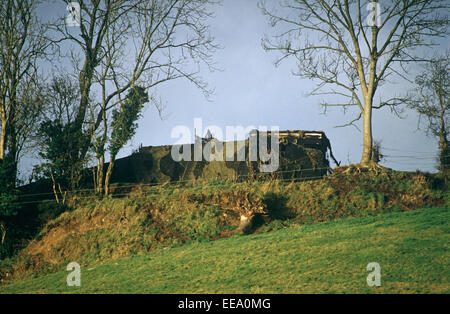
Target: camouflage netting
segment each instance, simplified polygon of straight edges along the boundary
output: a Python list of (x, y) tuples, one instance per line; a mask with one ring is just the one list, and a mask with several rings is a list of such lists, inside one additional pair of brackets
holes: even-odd
[[(234, 156), (233, 161), (226, 161), (227, 151), (227, 144), (223, 143), (223, 161), (197, 161), (174, 161), (171, 155), (172, 146), (143, 147), (131, 155), (117, 160), (115, 166), (111, 180), (112, 183), (124, 182), (141, 183), (160, 183), (181, 181), (206, 180), (229, 180), (240, 181), (255, 178), (271, 178), (292, 179), (321, 177), (327, 173), (329, 165), (327, 150), (330, 146), (328, 140), (323, 132), (293, 131), (280, 131), (279, 144), (279, 167), (275, 173), (260, 173), (261, 160), (249, 162), (249, 140), (242, 141), (241, 145), (245, 146), (245, 161), (237, 161), (237, 140), (235, 143)], [(194, 160), (194, 144), (191, 144), (191, 160)], [(209, 141), (202, 139), (203, 147)], [(270, 135), (267, 143), (270, 147)], [(213, 139), (217, 146), (219, 142)]]

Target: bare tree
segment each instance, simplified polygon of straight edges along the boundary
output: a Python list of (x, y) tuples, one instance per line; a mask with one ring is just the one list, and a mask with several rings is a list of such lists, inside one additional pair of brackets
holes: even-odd
[(0, 131), (0, 160), (9, 157), (14, 162), (16, 171), (19, 156), (35, 125), (35, 120), (43, 104), (39, 91), (39, 79), (37, 63), (40, 58), (45, 57), (49, 43), (45, 36), (46, 31), (45, 26), (38, 22), (35, 12), (38, 1), (28, 0), (6, 0), (0, 2), (0, 118), (1, 122)]
[(279, 51), (281, 55), (276, 64), (287, 58), (294, 57), (298, 63), (298, 69), (295, 74), (302, 78), (318, 80), (317, 88), (312, 91), (311, 95), (337, 95), (345, 101), (333, 103), (322, 103), (326, 107), (340, 106), (346, 110), (350, 108), (357, 108), (357, 117), (346, 125), (351, 125), (362, 118), (363, 122), (363, 150), (360, 164), (364, 166), (375, 165), (372, 154), (372, 110), (388, 107), (395, 112), (398, 105), (404, 102), (404, 97), (397, 95), (389, 99), (381, 99), (377, 102), (375, 98), (376, 92), (387, 80), (405, 76), (408, 63), (424, 60), (417, 55), (423, 47), (429, 47), (433, 45), (432, 39), (448, 35), (449, 11), (449, 3), (445, 0), (401, 0), (379, 1), (343, 0), (284, 0), (278, 9), (268, 8), (264, 2), (260, 3), (263, 13), (268, 16), (273, 27), (279, 26), (279, 31), (273, 38), (263, 40), (263, 46), (268, 51)]
[(427, 135), (436, 136), (439, 141), (439, 158), (440, 164), (439, 168), (442, 174), (448, 174), (450, 170), (450, 149), (448, 137), (450, 130), (450, 54), (443, 57), (437, 57), (433, 62), (426, 64), (423, 73), (416, 77), (416, 88), (414, 89), (413, 96), (408, 102), (408, 106), (419, 113), (419, 127), (422, 122)]
[[(99, 0), (84, 1), (79, 1), (81, 18), (79, 28), (69, 27), (63, 18), (53, 27), (61, 36), (57, 41), (68, 41), (81, 50), (81, 56), (71, 53), (74, 66), (74, 73), (77, 77), (81, 96), (74, 121), (74, 125), (86, 133), (90, 133), (97, 158), (97, 189), (102, 190), (104, 156), (108, 133), (108, 113), (122, 102), (126, 92), (138, 85), (148, 92), (161, 83), (180, 78), (187, 79), (209, 96), (212, 92), (206, 83), (198, 75), (202, 64), (213, 70), (212, 54), (217, 47), (209, 33), (206, 21), (213, 16), (208, 7), (216, 2), (209, 0), (153, 0), (149, 1)], [(84, 146), (79, 148), (79, 156), (84, 156), (90, 147)], [(153, 96), (149, 98), (153, 104), (158, 106), (157, 98)], [(99, 93), (99, 99), (94, 99), (93, 90)]]

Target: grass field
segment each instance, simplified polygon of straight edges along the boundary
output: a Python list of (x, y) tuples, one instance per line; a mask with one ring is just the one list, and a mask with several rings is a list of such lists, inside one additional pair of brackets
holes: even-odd
[[(349, 218), (332, 222), (307, 225), (295, 224), (282, 230), (244, 236), (237, 236), (208, 242), (192, 243), (178, 247), (157, 249), (152, 252), (90, 265), (81, 269), (81, 287), (69, 287), (66, 283), (66, 276), (70, 273), (64, 269), (57, 273), (23, 281), (14, 282), (0, 288), (0, 293), (450, 293), (450, 254), (449, 250), (450, 236), (450, 208), (434, 208), (404, 212), (395, 212), (373, 217)], [(366, 280), (368, 273), (366, 267), (369, 262), (378, 262), (381, 267), (381, 287), (368, 287)]]

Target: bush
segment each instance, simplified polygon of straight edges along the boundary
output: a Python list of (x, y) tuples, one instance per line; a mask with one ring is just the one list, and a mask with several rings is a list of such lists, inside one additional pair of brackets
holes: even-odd
[(59, 203), (54, 200), (46, 200), (41, 202), (37, 204), (38, 212), (38, 224), (42, 226), (43, 225), (47, 222), (56, 218), (61, 214), (69, 209), (68, 207), (61, 203)]
[(12, 253), (14, 245), (14, 238), (10, 237), (10, 234), (14, 234), (14, 227), (11, 222), (11, 218), (17, 214), (19, 207), (17, 203), (18, 198), (18, 194), (15, 188), (15, 171), (16, 167), (14, 162), (7, 158), (3, 159), (0, 159), (0, 259), (10, 255)]

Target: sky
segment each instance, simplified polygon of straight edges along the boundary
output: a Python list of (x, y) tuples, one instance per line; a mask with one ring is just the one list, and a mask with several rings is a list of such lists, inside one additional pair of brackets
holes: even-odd
[[(179, 125), (185, 125), (193, 131), (195, 118), (201, 118), (204, 126), (215, 125), (225, 130), (225, 126), (277, 126), (282, 130), (323, 130), (330, 140), (334, 156), (344, 164), (357, 163), (361, 160), (362, 146), (362, 132), (354, 127), (335, 128), (353, 119), (356, 115), (344, 114), (340, 108), (330, 108), (325, 115), (320, 104), (322, 98), (306, 96), (316, 85), (312, 81), (298, 78), (292, 74), (296, 67), (294, 60), (287, 60), (277, 67), (273, 65), (279, 54), (265, 52), (260, 41), (271, 29), (267, 18), (257, 6), (257, 0), (223, 0), (222, 5), (214, 7), (215, 17), (210, 22), (212, 35), (222, 48), (214, 53), (214, 61), (221, 70), (212, 72), (205, 68), (200, 74), (216, 92), (208, 99), (192, 84), (185, 80), (172, 81), (159, 86), (155, 92), (163, 99), (165, 107), (161, 119), (156, 108), (149, 106), (145, 108), (136, 135), (119, 154), (119, 158), (128, 155), (140, 145), (151, 146), (173, 144), (178, 140), (170, 137), (172, 129)], [(387, 157), (380, 163), (387, 167), (400, 170), (409, 170), (436, 171), (437, 139), (426, 136), (422, 130), (418, 130), (418, 117), (415, 112), (406, 110), (400, 119), (391, 113), (389, 109), (374, 110), (373, 123), (374, 140), (381, 140), (382, 151)], [(402, 82), (396, 82), (382, 87), (377, 93), (389, 93), (407, 88)], [(41, 14), (66, 14), (65, 6), (57, 5), (41, 9)], [(21, 167), (24, 172), (38, 162), (34, 158), (24, 158)], [(362, 122), (356, 123), (362, 131)]]

